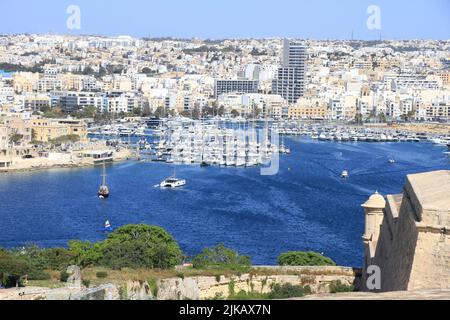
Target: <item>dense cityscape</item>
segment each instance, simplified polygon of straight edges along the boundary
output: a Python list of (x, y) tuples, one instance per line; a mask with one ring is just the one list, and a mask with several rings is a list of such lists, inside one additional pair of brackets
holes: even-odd
[[(63, 137), (87, 141), (87, 127), (91, 122), (136, 117), (185, 117), (195, 119), (205, 118), (331, 121), (355, 124), (397, 122), (448, 122), (450, 118), (449, 41), (443, 41), (292, 41), (285, 39), (209, 40), (189, 39), (136, 39), (125, 36), (111, 38), (103, 37), (44, 35), (16, 35), (0, 37), (0, 67), (1, 145), (3, 157), (8, 157), (18, 148), (17, 155), (22, 156), (33, 152), (23, 147), (38, 141), (45, 142)], [(13, 166), (11, 160), (2, 160), (1, 167)]]
[[(221, 109), (221, 114), (247, 117), (258, 116), (275, 118), (353, 120), (357, 117), (364, 121), (409, 119), (419, 121), (447, 121), (449, 116), (448, 106), (449, 72), (449, 41), (308, 41), (285, 43), (280, 39), (246, 40), (228, 40), (136, 39), (124, 36), (114, 38), (47, 35), (17, 35), (0, 37), (0, 56), (1, 70), (14, 73), (2, 75), (1, 103), (4, 112), (40, 112), (57, 108), (68, 115), (87, 107), (94, 107), (98, 113), (122, 114), (153, 114), (163, 109), (170, 115), (197, 113), (215, 106)], [(283, 59), (289, 51), (296, 57), (290, 60)]]

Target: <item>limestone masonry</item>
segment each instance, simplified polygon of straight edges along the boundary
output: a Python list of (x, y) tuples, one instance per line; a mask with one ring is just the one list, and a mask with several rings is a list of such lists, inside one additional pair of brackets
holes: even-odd
[[(433, 289), (450, 289), (450, 170), (438, 171), (418, 174), (408, 175), (402, 194), (394, 195), (388, 195), (385, 199), (377, 193), (371, 196), (363, 206), (366, 218), (363, 239), (365, 247), (365, 271), (369, 265), (375, 265), (381, 268), (381, 291), (405, 291)], [(363, 284), (366, 284), (367, 274), (363, 272)]]

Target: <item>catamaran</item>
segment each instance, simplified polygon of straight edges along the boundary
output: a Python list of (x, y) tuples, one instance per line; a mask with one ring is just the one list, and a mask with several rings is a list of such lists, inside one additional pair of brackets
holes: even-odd
[(173, 176), (170, 177), (164, 180), (160, 183), (160, 187), (163, 188), (177, 188), (186, 185), (186, 180), (176, 178), (175, 169), (174, 172)]

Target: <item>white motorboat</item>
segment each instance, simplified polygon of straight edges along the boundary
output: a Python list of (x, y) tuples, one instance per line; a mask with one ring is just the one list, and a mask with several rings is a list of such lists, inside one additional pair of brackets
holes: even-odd
[(440, 138), (434, 138), (430, 139), (430, 141), (432, 144), (439, 145), (446, 145), (447, 143), (448, 142), (444, 139)]
[(345, 179), (349, 177), (349, 172), (346, 170), (344, 170), (341, 175), (341, 177)]

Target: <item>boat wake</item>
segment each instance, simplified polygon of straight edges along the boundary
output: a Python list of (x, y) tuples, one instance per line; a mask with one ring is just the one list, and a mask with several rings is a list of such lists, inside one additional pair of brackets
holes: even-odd
[(135, 164), (135, 162), (131, 162), (126, 164), (125, 164), (118, 167), (117, 170), (127, 169), (126, 168), (136, 165)]

